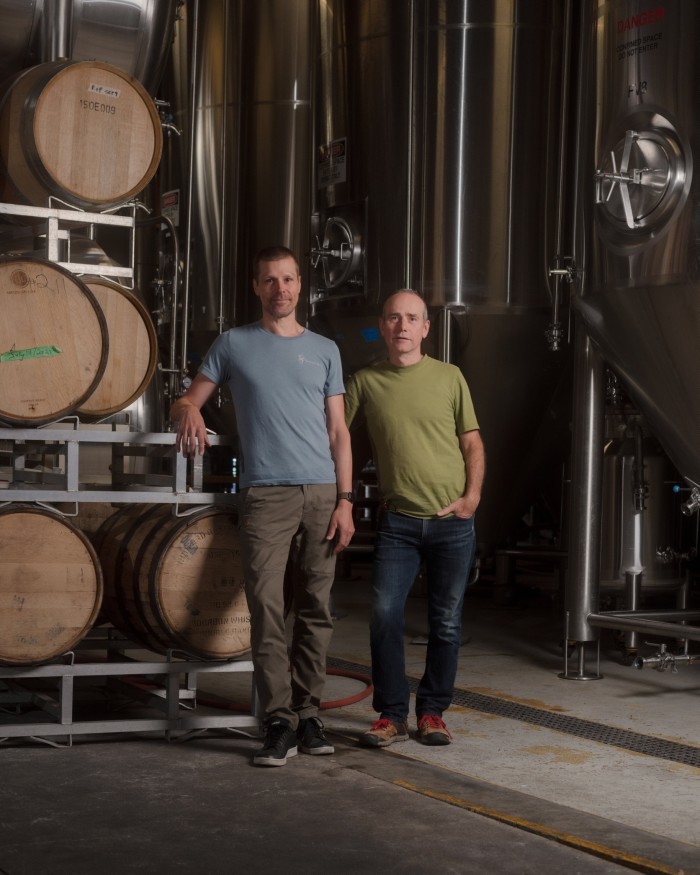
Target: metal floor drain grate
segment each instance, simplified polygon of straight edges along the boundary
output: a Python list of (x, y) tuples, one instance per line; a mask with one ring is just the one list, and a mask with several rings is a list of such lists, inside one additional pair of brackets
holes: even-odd
[[(622, 749), (700, 768), (700, 748), (605, 725), (592, 721), (565, 715), (485, 695), (457, 689), (454, 694), (453, 703), (479, 711), (540, 726)], [(329, 659), (329, 666), (359, 673), (370, 673), (367, 667), (337, 659)], [(409, 677), (410, 690), (415, 693), (419, 681)]]

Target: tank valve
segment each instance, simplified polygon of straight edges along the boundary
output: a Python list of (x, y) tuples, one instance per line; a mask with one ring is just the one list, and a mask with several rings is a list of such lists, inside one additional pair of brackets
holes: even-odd
[[(548, 272), (550, 276), (560, 276), (568, 283), (573, 283), (578, 277), (579, 273), (573, 258), (564, 256), (563, 261), (570, 261), (570, 264), (566, 265), (563, 267), (550, 268)], [(560, 261), (558, 257), (556, 261)]]
[(665, 565), (669, 565), (677, 561), (691, 561), (696, 558), (697, 552), (695, 548), (690, 548), (688, 551), (682, 552), (675, 550), (670, 546), (663, 548), (657, 546), (655, 553), (657, 561)]
[[(560, 302), (560, 285), (557, 281), (555, 285), (552, 303), (552, 320), (545, 332), (545, 338), (551, 351), (556, 352), (560, 350), (562, 342), (565, 338), (565, 331), (559, 318)], [(571, 284), (578, 278), (578, 271), (573, 257), (556, 255), (555, 266), (548, 269), (549, 276)]]
[(691, 490), (691, 495), (689, 499), (681, 505), (681, 510), (684, 515), (691, 516), (700, 509), (700, 491), (696, 486)]
[(545, 332), (545, 338), (548, 344), (550, 350), (558, 352), (565, 337), (565, 332), (561, 322), (556, 323), (550, 323)]
[(665, 548), (657, 547), (655, 552), (656, 558), (661, 564), (669, 565), (673, 563), (677, 557), (676, 553), (670, 545)]
[(166, 133), (173, 133), (179, 137), (182, 135), (182, 131), (174, 123), (174, 117), (171, 111), (169, 102), (156, 99), (155, 102), (159, 115), (161, 126)]
[(650, 667), (660, 672), (666, 671), (670, 669), (672, 673), (678, 673), (678, 664), (691, 664), (698, 661), (698, 655), (688, 654), (682, 654), (678, 655), (668, 652), (666, 648), (666, 644), (654, 645), (649, 642), (644, 642), (649, 645), (658, 647), (658, 654), (648, 657), (637, 657), (633, 663), (634, 667), (641, 670), (646, 666)]

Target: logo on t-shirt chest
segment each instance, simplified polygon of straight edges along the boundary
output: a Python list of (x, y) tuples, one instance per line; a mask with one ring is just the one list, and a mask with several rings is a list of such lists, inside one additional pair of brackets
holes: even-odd
[(300, 367), (312, 367), (320, 369), (323, 369), (323, 364), (319, 362), (309, 358), (302, 354), (297, 355), (297, 361)]

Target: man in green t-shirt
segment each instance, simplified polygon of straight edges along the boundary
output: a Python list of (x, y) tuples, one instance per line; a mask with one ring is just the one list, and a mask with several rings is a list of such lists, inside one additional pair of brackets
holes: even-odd
[(405, 674), (404, 615), (406, 600), (422, 562), (426, 568), (429, 630), (425, 670), (416, 694), (417, 739), (428, 745), (450, 744), (451, 736), (441, 717), (452, 701), (461, 636), (461, 612), (475, 547), (473, 517), (479, 503), (485, 468), (484, 450), (469, 390), (458, 367), (424, 356), (420, 346), (430, 327), (425, 301), (415, 291), (401, 290), (386, 300), (380, 321), (380, 330), (388, 351), (388, 360), (361, 370), (346, 383), (346, 420), (350, 427), (364, 420), (368, 430), (383, 504), (376, 535), (373, 571), (373, 604), (370, 628), (374, 709), (381, 715), (359, 739), (364, 746), (381, 747), (408, 739), (409, 687)]

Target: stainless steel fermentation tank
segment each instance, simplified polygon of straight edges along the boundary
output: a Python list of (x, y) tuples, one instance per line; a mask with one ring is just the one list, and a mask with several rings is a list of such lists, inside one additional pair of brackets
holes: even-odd
[[(642, 428), (657, 438), (677, 473), (660, 475), (652, 457), (646, 461), (644, 449), (638, 454), (640, 466), (657, 485), (656, 497), (669, 513), (697, 510), (700, 472), (700, 377), (695, 354), (700, 328), (700, 187), (694, 165), (700, 140), (697, 45), (700, 34), (700, 7), (686, 0), (668, 0), (658, 3), (592, 0), (586, 10), (586, 28), (594, 36), (589, 51), (595, 83), (592, 152), (582, 164), (581, 200), (590, 204), (585, 217), (588, 258), (586, 273), (574, 302), (579, 323), (591, 340), (578, 360), (580, 406), (574, 456), (580, 488), (574, 498), (572, 517), (572, 572), (567, 596), (571, 640), (592, 641), (597, 636), (587, 619), (598, 607), (600, 535), (589, 521), (600, 522), (599, 496), (603, 475), (601, 458), (603, 393), (600, 362), (609, 365), (620, 379), (641, 416)], [(619, 561), (630, 577), (654, 578), (654, 563), (639, 561), (664, 542), (652, 542), (661, 532), (648, 530), (648, 516), (657, 513), (639, 500), (629, 511)], [(671, 491), (678, 482), (683, 490), (675, 500)]]
[(153, 94), (159, 83), (166, 63), (172, 40), (175, 11), (181, 0), (2, 0), (0, 7), (2, 26), (0, 30), (0, 80), (27, 67), (58, 58), (104, 61), (126, 71), (137, 79)]
[[(380, 300), (400, 286), (424, 290), (434, 318), (430, 352), (458, 363), (469, 379), (489, 452), (489, 485), (480, 513), (479, 530), (484, 544), (496, 544), (512, 532), (518, 513), (542, 496), (558, 517), (562, 466), (568, 441), (566, 320), (561, 318), (554, 334), (559, 352), (550, 352), (545, 335), (552, 322), (553, 298), (563, 281), (548, 276), (566, 245), (561, 193), (565, 185), (565, 105), (568, 2), (398, 2), (394, 0), (270, 0), (254, 3), (192, 0), (184, 6), (162, 95), (171, 102), (181, 138), (169, 140), (160, 188), (173, 192), (184, 207), (179, 214), (181, 246), (187, 266), (183, 306), (189, 320), (188, 355), (193, 368), (218, 331), (257, 318), (259, 307), (251, 292), (250, 265), (257, 247), (278, 241), (300, 253), (311, 326), (337, 340), (348, 373), (383, 353), (375, 332)], [(213, 428), (228, 428), (230, 405), (210, 411)]]
[[(571, 249), (563, 209), (566, 155), (566, 112), (570, 4), (565, 2), (452, 2), (448, 0), (361, 3), (330, 0), (319, 5), (319, 52), (316, 60), (314, 262), (311, 293), (312, 325), (336, 339), (349, 372), (385, 354), (375, 328), (381, 302), (397, 288), (418, 288), (428, 300), (432, 322), (428, 351), (461, 367), (470, 385), (487, 450), (489, 478), (477, 519), (478, 538), (486, 547), (506, 542), (530, 502), (548, 503), (555, 520), (559, 518), (562, 465), (568, 451), (569, 405), (566, 316), (553, 320), (553, 304), (563, 280), (548, 274)], [(557, 352), (548, 348), (548, 330)]]
[[(170, 66), (160, 93), (173, 106), (173, 119), (183, 136), (168, 139), (159, 186), (175, 209), (184, 263), (182, 306), (188, 326), (184, 355), (193, 370), (218, 331), (257, 318), (258, 304), (251, 292), (250, 265), (257, 247), (278, 241), (300, 253), (311, 326), (337, 340), (348, 373), (383, 353), (375, 331), (380, 301), (395, 289), (409, 285), (425, 292), (433, 319), (430, 352), (455, 362), (468, 374), (489, 455), (489, 484), (479, 516), (480, 538), (490, 546), (509, 536), (528, 501), (542, 501), (557, 519), (561, 500), (561, 469), (567, 452), (569, 419), (565, 314), (555, 306), (564, 281), (548, 274), (568, 250), (563, 212), (569, 2), (406, 2), (395, 0), (268, 0), (254, 4), (240, 0), (191, 0), (182, 8)], [(230, 404), (208, 411), (216, 430), (231, 427)], [(545, 336), (548, 330), (558, 352), (551, 352)]]
[(693, 486), (700, 484), (700, 375), (696, 353), (700, 324), (700, 190), (694, 169), (694, 156), (700, 142), (700, 106), (697, 85), (700, 72), (696, 46), (700, 32), (700, 9), (695, 3), (677, 0), (657, 4), (627, 1), (596, 3), (596, 74), (597, 108), (595, 150), (595, 179), (589, 182), (596, 204), (591, 239), (591, 272), (580, 306), (587, 330), (622, 380), (679, 471)]
[[(195, 366), (218, 332), (258, 318), (260, 312), (252, 291), (252, 258), (259, 247), (281, 243), (302, 254), (308, 249), (312, 157), (311, 140), (311, 52), (316, 3), (311, 0), (189, 0), (181, 11), (172, 57), (162, 91), (173, 107), (174, 121), (183, 136), (170, 142), (170, 152), (164, 156), (162, 189), (173, 194), (180, 205), (178, 220), (182, 250), (188, 266), (183, 303), (187, 312), (190, 330), (188, 353)], [(302, 265), (305, 282), (308, 273), (305, 261)]]
[[(24, 3), (2, 2), (5, 73), (62, 53), (99, 46), (101, 59), (123, 66), (146, 83), (157, 81), (171, 38), (161, 16), (180, 15), (166, 79), (157, 93), (172, 105), (172, 122), (182, 134), (169, 136), (157, 185), (148, 193), (151, 205), (169, 212), (181, 241), (184, 326), (182, 364), (201, 355), (217, 332), (257, 317), (250, 289), (250, 261), (258, 246), (283, 241), (301, 254), (311, 325), (337, 340), (348, 372), (384, 354), (375, 329), (379, 304), (394, 290), (408, 285), (426, 293), (433, 323), (428, 351), (460, 365), (472, 389), (488, 452), (488, 483), (477, 526), (487, 549), (513, 538), (527, 502), (540, 502), (558, 517), (563, 465), (568, 455), (571, 394), (567, 314), (563, 305), (568, 278), (582, 293), (574, 297), (586, 334), (617, 372), (671, 459), (692, 485), (698, 482), (698, 394), (692, 342), (697, 334), (697, 201), (692, 180), (692, 146), (698, 135), (693, 91), (698, 11), (693, 3), (670, 0), (662, 6), (590, 0), (480, 0), (323, 0), (119, 2)], [(611, 578), (620, 527), (611, 523), (589, 564)], [(570, 82), (576, 74), (582, 98), (597, 81), (597, 121), (578, 126)], [(575, 64), (577, 45), (592, 33), (597, 69)], [(586, 133), (595, 133), (595, 169), (590, 168)], [(624, 460), (612, 478), (620, 482), (628, 477)], [(588, 516), (600, 520), (603, 498)]]

